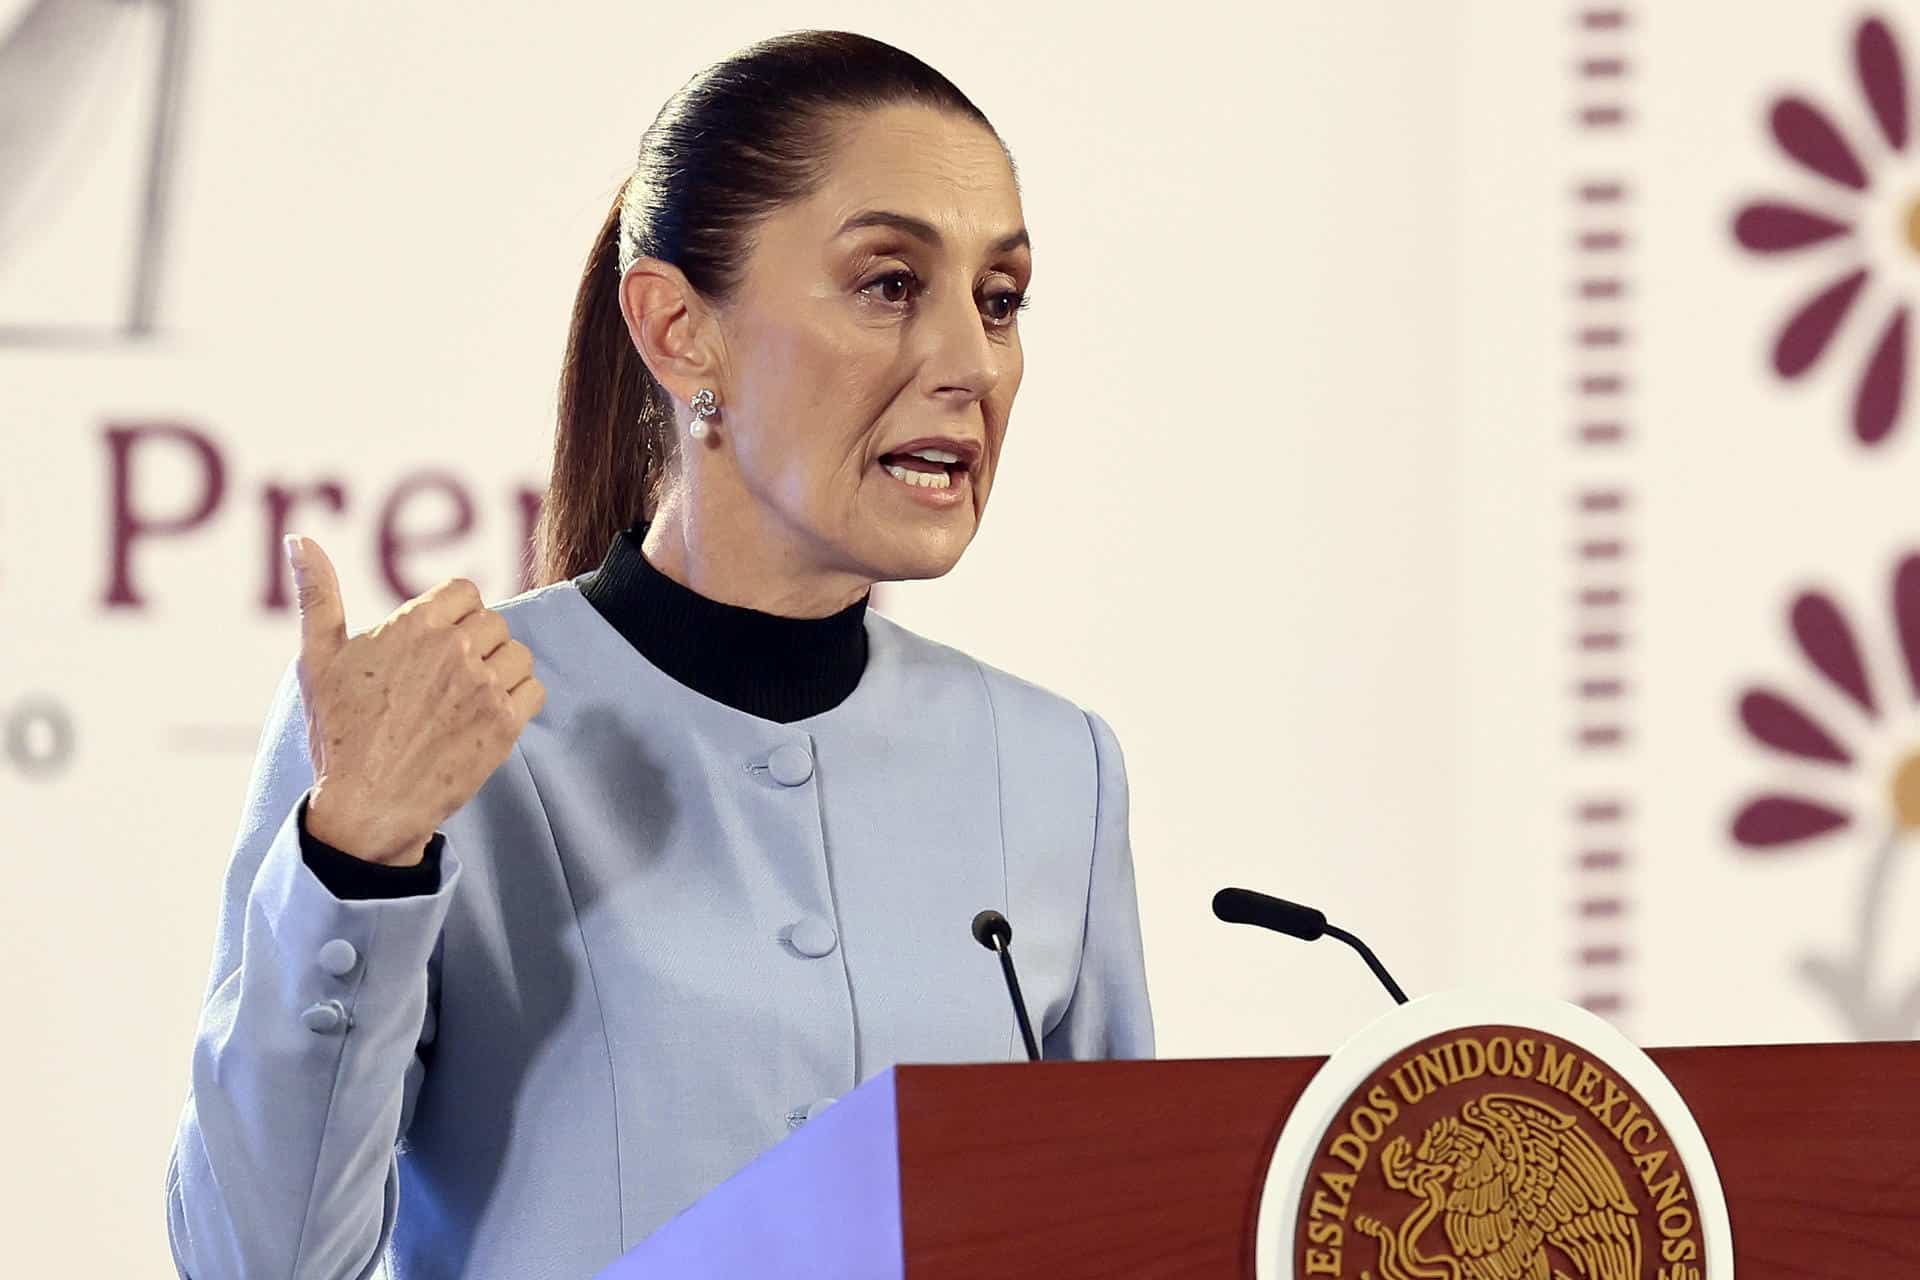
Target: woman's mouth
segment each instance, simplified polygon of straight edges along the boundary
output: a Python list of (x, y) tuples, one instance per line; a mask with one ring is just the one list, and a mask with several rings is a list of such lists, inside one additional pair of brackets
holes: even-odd
[(968, 487), (969, 469), (960, 454), (937, 448), (923, 448), (907, 452), (885, 455), (878, 461), (881, 468), (898, 483), (910, 491), (913, 498), (941, 507), (951, 506), (962, 500)]

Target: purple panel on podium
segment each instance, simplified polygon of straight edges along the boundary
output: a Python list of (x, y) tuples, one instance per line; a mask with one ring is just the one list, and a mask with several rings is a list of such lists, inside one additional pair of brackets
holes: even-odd
[(742, 1276), (776, 1274), (796, 1280), (898, 1280), (904, 1273), (895, 1077), (891, 1068), (854, 1089), (636, 1246), (600, 1275), (597, 1280), (649, 1280), (662, 1276), (735, 1280)]

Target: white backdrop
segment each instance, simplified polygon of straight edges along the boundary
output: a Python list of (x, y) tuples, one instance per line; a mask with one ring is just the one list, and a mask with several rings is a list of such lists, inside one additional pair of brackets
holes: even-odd
[[(1899, 233), (1920, 179), (1875, 131), (1851, 58), (1859, 12), (1846, 5), (1470, 3), (1141, 7), (839, 3), (664, 6), (109, 4), (104, 0), (0, 0), (0, 826), (11, 884), (0, 900), (15, 1156), (0, 1167), (20, 1274), (167, 1276), (162, 1187), (227, 860), (262, 712), (298, 632), (277, 548), (281, 526), (319, 538), (338, 566), (355, 629), (450, 573), (474, 577), (491, 602), (513, 595), (528, 494), (544, 484), (557, 367), (577, 271), (648, 120), (694, 69), (771, 32), (844, 26), (901, 44), (945, 71), (988, 112), (1018, 157), (1036, 260), (1024, 382), (989, 520), (955, 574), (884, 590), (885, 613), (1101, 711), (1126, 749), (1150, 978), (1165, 1056), (1325, 1053), (1386, 1001), (1354, 957), (1214, 923), (1210, 893), (1235, 882), (1310, 901), (1370, 940), (1411, 991), (1485, 982), (1587, 1001), (1645, 1043), (1844, 1038), (1864, 1033), (1856, 1010), (1802, 974), (1804, 955), (1851, 956), (1894, 771), (1920, 738), (1888, 603), (1895, 562), (1920, 546), (1912, 505), (1920, 422), (1863, 445), (1848, 427), (1854, 384), (1886, 313), (1920, 286), (1920, 249)], [(1768, 195), (1839, 200), (1767, 134), (1769, 105), (1784, 92), (1824, 105), (1874, 173), (1868, 216), (1852, 238), (1789, 256), (1749, 253), (1731, 230), (1743, 204)], [(1788, 384), (1768, 364), (1776, 332), (1852, 247), (1878, 265), (1864, 301), (1815, 371)], [(1773, 856), (1742, 849), (1731, 817), (1764, 787), (1807, 780), (1858, 805), (1850, 827)], [(1830, 591), (1874, 665), (1875, 718), (1824, 685), (1786, 627), (1796, 591)], [(1735, 700), (1754, 683), (1794, 697), (1856, 748), (1852, 767), (1796, 768), (1741, 729)], [(1916, 966), (1896, 948), (1875, 957), (1868, 993), (1889, 1009)], [(27, 21), (85, 36), (58, 58), (17, 56)], [(1899, 867), (1881, 893), (1895, 941), (1920, 904)], [(1884, 9), (1893, 35), (1920, 43), (1920, 14)]]

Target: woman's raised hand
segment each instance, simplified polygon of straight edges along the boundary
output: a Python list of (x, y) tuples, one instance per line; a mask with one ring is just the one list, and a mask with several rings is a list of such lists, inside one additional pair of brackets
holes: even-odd
[(545, 704), (545, 688), (534, 675), (531, 651), (510, 635), (507, 621), (484, 605), (476, 584), (466, 578), (449, 578), (409, 601), (368, 632), (349, 639), (336, 573), (327, 555), (310, 539), (287, 539), (297, 587), (302, 636), (298, 667), (315, 783), (306, 815), (310, 835), (362, 859), (393, 865), (416, 865), (440, 824), (469, 801), (509, 754), (523, 727)]

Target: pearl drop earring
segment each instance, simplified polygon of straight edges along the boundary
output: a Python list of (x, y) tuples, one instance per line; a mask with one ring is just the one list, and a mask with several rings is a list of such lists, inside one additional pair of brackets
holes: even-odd
[(703, 439), (707, 435), (708, 429), (706, 421), (707, 417), (717, 412), (717, 400), (714, 392), (709, 388), (701, 388), (694, 395), (690, 403), (694, 414), (693, 419), (688, 428), (689, 434), (693, 439)]

